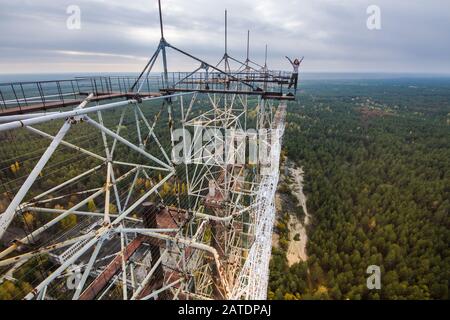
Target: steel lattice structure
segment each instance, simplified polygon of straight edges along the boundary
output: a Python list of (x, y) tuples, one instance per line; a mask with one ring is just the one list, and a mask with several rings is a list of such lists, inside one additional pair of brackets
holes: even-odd
[[(0, 219), (0, 239), (9, 244), (0, 253), (1, 281), (16, 281), (22, 267), (32, 268), (40, 272), (27, 299), (266, 299), (272, 232), (275, 215), (274, 200), (278, 179), (278, 166), (287, 100), (294, 100), (294, 95), (287, 95), (283, 86), (288, 83), (289, 73), (269, 71), (266, 64), (260, 67), (247, 57), (244, 63), (228, 55), (226, 43), (224, 57), (214, 66), (170, 44), (165, 40), (160, 9), (161, 40), (157, 49), (140, 75), (134, 78), (90, 77), (63, 82), (6, 84), (1, 87), (0, 139), (19, 145), (19, 141), (29, 141), (30, 151), (2, 154), (2, 183), (5, 189), (3, 197), (8, 199)], [(169, 73), (166, 55), (168, 48), (198, 62), (200, 67), (189, 73)], [(258, 138), (259, 152), (264, 146), (265, 157), (249, 163), (246, 147), (250, 140)], [(157, 76), (150, 71), (160, 57), (165, 71)], [(182, 141), (182, 162), (174, 161), (178, 141)], [(235, 154), (244, 154), (244, 161), (236, 163)], [(224, 156), (216, 151), (218, 144), (225, 148)], [(249, 128), (263, 130), (265, 139), (261, 140), (260, 133)], [(27, 227), (20, 237), (13, 232)]]

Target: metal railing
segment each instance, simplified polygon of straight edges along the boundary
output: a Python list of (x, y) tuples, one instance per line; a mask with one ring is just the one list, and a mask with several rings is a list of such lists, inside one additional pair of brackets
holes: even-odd
[(227, 74), (216, 72), (172, 72), (167, 74), (167, 80), (164, 74), (152, 74), (148, 77), (143, 77), (138, 81), (138, 76), (103, 76), (81, 77), (68, 80), (56, 80), (29, 82), (0, 83), (0, 110), (15, 109), (19, 111), (28, 110), (32, 106), (38, 106), (42, 109), (50, 108), (55, 106), (62, 107), (73, 105), (82, 100), (91, 93), (96, 97), (111, 95), (111, 98), (117, 97), (121, 94), (148, 93), (155, 93), (166, 90), (175, 89), (182, 91), (209, 90), (214, 91), (230, 91), (246, 93), (254, 91), (275, 92), (281, 94), (286, 91), (291, 73), (279, 71), (269, 71), (265, 72), (234, 72)]
[(167, 82), (162, 77), (163, 90), (177, 89), (180, 90), (190, 90), (235, 91), (244, 93), (248, 92), (257, 91), (280, 93), (285, 93), (291, 77), (291, 73), (280, 71), (268, 71), (266, 72), (233, 72), (226, 74), (218, 72), (198, 72), (194, 73), (182, 72), (173, 72), (168, 74)]
[(44, 108), (57, 105), (62, 107), (70, 105), (82, 100), (88, 95), (92, 93), (96, 96), (106, 95), (116, 93), (127, 93), (129, 89), (137, 78), (124, 76), (118, 77), (112, 77), (96, 76), (94, 77), (83, 77), (67, 80), (55, 80), (31, 82), (22, 82), (0, 83), (0, 106), (1, 110), (5, 110), (14, 108), (20, 111), (27, 107), (39, 105)]

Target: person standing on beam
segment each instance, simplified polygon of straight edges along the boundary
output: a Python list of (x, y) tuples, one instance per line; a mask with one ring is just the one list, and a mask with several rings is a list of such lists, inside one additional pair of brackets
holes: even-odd
[(289, 85), (288, 89), (291, 89), (292, 86), (294, 86), (294, 92), (296, 93), (298, 81), (298, 73), (299, 67), (304, 58), (303, 56), (300, 60), (296, 58), (293, 62), (289, 57), (286, 56), (286, 57), (289, 61), (291, 64), (293, 68), (293, 72), (291, 76)]

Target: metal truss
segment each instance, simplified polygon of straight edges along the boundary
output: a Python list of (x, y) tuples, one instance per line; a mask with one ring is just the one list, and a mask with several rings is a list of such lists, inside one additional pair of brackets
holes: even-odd
[[(0, 116), (0, 134), (9, 133), (13, 136), (51, 142), (33, 163), (32, 169), (7, 184), (12, 186), (17, 179), (21, 182), (11, 198), (6, 209), (0, 216), (0, 238), (11, 237), (10, 230), (20, 225), (24, 215), (31, 215), (41, 222), (24, 236), (16, 238), (0, 253), (0, 281), (16, 281), (15, 273), (28, 265), (42, 272), (24, 299), (266, 299), (272, 230), (275, 216), (274, 200), (278, 177), (278, 167), (287, 99), (280, 88), (289, 75), (268, 71), (267, 66), (257, 70), (248, 55), (245, 62), (232, 58), (225, 49), (224, 59), (214, 66), (168, 43), (164, 38), (160, 10), (161, 32), (160, 44), (139, 77), (135, 79), (125, 96), (108, 91), (109, 98), (99, 100), (100, 92), (89, 92), (75, 108), (64, 105), (57, 111)], [(267, 130), (269, 139), (258, 143), (268, 147), (268, 156), (265, 162), (248, 163), (245, 152), (249, 139), (257, 139), (257, 132), (249, 133), (250, 128)], [(166, 52), (167, 47), (200, 63), (200, 67), (189, 73), (169, 73)], [(184, 144), (183, 163), (176, 162), (174, 153), (176, 142), (174, 129), (183, 129), (181, 138)], [(69, 169), (71, 162), (76, 169), (74, 173), (51, 185), (52, 169)], [(157, 83), (152, 79), (151, 70), (161, 55), (164, 71)], [(141, 94), (144, 87), (159, 87), (161, 94)], [(61, 224), (74, 216), (77, 222), (61, 230)], [(43, 266), (42, 257), (50, 258), (51, 266)], [(234, 151), (220, 154), (218, 145)], [(244, 150), (242, 163), (233, 160)], [(87, 158), (93, 166), (79, 167)], [(239, 65), (232, 70), (229, 60)], [(69, 158), (69, 165), (57, 161)], [(10, 104), (14, 100), (1, 98)], [(207, 136), (203, 132), (217, 132)], [(73, 279), (74, 286), (66, 285)], [(223, 61), (225, 69), (218, 68)], [(233, 147), (226, 147), (231, 140)]]

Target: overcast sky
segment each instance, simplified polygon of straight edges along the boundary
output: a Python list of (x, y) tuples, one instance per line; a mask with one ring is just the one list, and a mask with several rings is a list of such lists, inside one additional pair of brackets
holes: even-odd
[[(260, 63), (264, 61), (264, 45), (269, 44), (268, 63), (271, 69), (288, 69), (289, 65), (283, 56), (305, 56), (303, 70), (307, 72), (379, 72), (450, 73), (450, 1), (445, 0), (226, 0), (162, 0), (166, 39), (170, 43), (212, 63), (218, 61), (223, 55), (223, 22), (224, 10), (228, 8), (229, 24), (229, 54), (240, 59), (245, 59), (247, 29), (251, 30), (251, 59)], [(0, 0), (0, 73), (107, 72), (124, 72), (139, 71), (156, 48), (160, 35), (156, 0)], [(367, 17), (367, 7), (374, 4), (381, 8), (381, 30), (369, 30), (366, 25)], [(66, 12), (68, 5), (78, 5), (81, 10), (81, 30), (69, 30), (65, 25), (69, 16)], [(190, 70), (198, 64), (173, 54), (169, 54), (169, 66), (171, 70)]]

